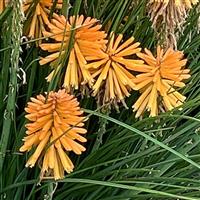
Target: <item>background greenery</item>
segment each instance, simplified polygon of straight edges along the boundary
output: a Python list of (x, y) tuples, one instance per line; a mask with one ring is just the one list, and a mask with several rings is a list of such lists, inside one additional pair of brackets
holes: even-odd
[[(87, 151), (80, 156), (69, 154), (75, 165), (75, 171), (61, 181), (45, 180), (38, 184), (39, 178), (39, 168), (27, 169), (25, 165), (28, 155), (23, 155), (18, 151), (25, 133), (25, 127), (24, 108), (29, 98), (47, 90), (49, 85), (44, 80), (50, 69), (48, 66), (43, 67), (39, 66), (38, 60), (41, 50), (35, 46), (34, 42), (24, 40), (17, 37), (18, 28), (13, 26), (15, 11), (8, 7), (0, 17), (0, 111), (1, 115), (0, 122), (1, 137), (0, 150), (0, 170), (1, 186), (0, 191), (1, 199), (16, 200), (51, 199), (60, 200), (64, 199), (71, 200), (92, 200), (169, 199), (200, 199), (200, 125), (200, 114), (199, 110), (200, 100), (200, 36), (198, 32), (198, 8), (194, 8), (189, 14), (183, 31), (178, 42), (178, 49), (183, 50), (188, 60), (188, 66), (191, 70), (191, 77), (186, 86), (182, 91), (188, 98), (181, 111), (177, 110), (163, 114), (155, 118), (150, 118), (146, 115), (142, 120), (135, 119), (131, 107), (138, 94), (134, 92), (126, 101), (130, 109), (125, 109), (121, 105), (118, 112), (112, 110), (108, 116), (97, 111), (95, 99), (91, 97), (79, 98), (81, 105), (90, 117), (86, 125), (88, 129), (87, 140)], [(77, 13), (95, 17), (99, 19), (108, 32), (113, 31), (124, 34), (125, 39), (133, 35), (141, 45), (155, 51), (157, 41), (147, 14), (145, 0), (138, 1), (128, 0), (77, 0), (71, 2), (72, 8), (68, 9), (70, 16)], [(78, 97), (82, 96), (77, 92)]]

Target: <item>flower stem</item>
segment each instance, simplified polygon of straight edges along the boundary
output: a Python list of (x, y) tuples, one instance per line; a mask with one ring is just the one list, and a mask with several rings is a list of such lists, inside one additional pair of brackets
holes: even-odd
[[(18, 69), (20, 54), (20, 46), (22, 31), (22, 23), (23, 19), (22, 6), (22, 1), (20, 0), (12, 0), (11, 3), (13, 9), (12, 14), (10, 17), (12, 17), (11, 22), (12, 26), (11, 27), (11, 38), (12, 50), (10, 58), (11, 59), (10, 72), (10, 78), (8, 88), (9, 88), (7, 102), (6, 109), (5, 107), (4, 114), (3, 125), (1, 138), (0, 145), (0, 175), (2, 174), (4, 161), (5, 159), (8, 143), (11, 133), (11, 129), (14, 121), (15, 111), (15, 107), (17, 92), (18, 87), (17, 80), (17, 75), (19, 68)], [(1, 188), (2, 186), (3, 181), (1, 179)]]

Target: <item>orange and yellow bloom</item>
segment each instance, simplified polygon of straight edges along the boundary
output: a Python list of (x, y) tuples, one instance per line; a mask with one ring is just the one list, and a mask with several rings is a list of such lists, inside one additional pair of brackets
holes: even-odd
[(66, 69), (63, 86), (64, 86), (68, 92), (72, 89), (78, 89), (81, 85), (85, 85), (87, 82), (90, 86), (94, 83), (91, 75), (89, 71), (85, 66), (87, 64), (87, 60), (92, 58), (97, 59), (103, 55), (102, 49), (105, 45), (107, 41), (105, 39), (106, 35), (104, 31), (100, 31), (101, 25), (97, 24), (98, 20), (90, 17), (84, 18), (83, 15), (75, 17), (75, 16), (70, 17), (68, 22), (64, 16), (58, 16), (57, 14), (53, 14), (54, 17), (49, 25), (50, 30), (49, 34), (54, 36), (50, 37), (56, 41), (52, 44), (53, 43), (44, 43), (40, 45), (41, 48), (51, 53), (50, 55), (40, 60), (40, 65), (43, 65), (47, 63), (51, 63), (51, 65), (54, 69), (56, 67), (47, 78), (48, 81), (51, 81), (53, 75), (57, 73), (58, 69), (60, 68), (59, 57), (64, 56), (68, 46), (72, 28), (75, 31), (74, 36), (74, 43), (73, 47), (70, 52), (68, 64), (66, 67)]
[(68, 173), (73, 171), (74, 166), (68, 155), (68, 152), (72, 151), (76, 154), (80, 155), (86, 149), (79, 142), (83, 143), (87, 141), (83, 136), (87, 131), (83, 128), (84, 124), (84, 117), (82, 116), (83, 112), (80, 108), (77, 100), (71, 95), (67, 94), (64, 89), (57, 92), (50, 92), (47, 96), (39, 95), (35, 98), (31, 98), (31, 100), (28, 105), (25, 110), (28, 114), (25, 116), (30, 122), (26, 124), (27, 131), (26, 132), (27, 136), (23, 138), (24, 143), (20, 150), (22, 152), (29, 151), (33, 148), (35, 148), (35, 151), (28, 160), (25, 167), (34, 167), (37, 161), (42, 161), (41, 168), (41, 179), (45, 176), (50, 176), (57, 180), (64, 177), (64, 170)]
[[(25, 33), (28, 37), (33, 38), (39, 38), (43, 36), (46, 36), (46, 26), (50, 23), (49, 18), (49, 13), (54, 3), (54, 1), (52, 0), (40, 0), (36, 1), (32, 0), (25, 0), (23, 4), (23, 9), (27, 19), (25, 25)], [(56, 9), (61, 9), (63, 0), (58, 0), (56, 5)]]
[(128, 58), (141, 51), (141, 48), (139, 48), (140, 42), (134, 42), (134, 38), (132, 37), (122, 43), (123, 35), (121, 34), (115, 38), (115, 34), (111, 32), (111, 37), (107, 47), (104, 50), (104, 57), (94, 60), (91, 57), (91, 63), (85, 66), (91, 71), (92, 77), (96, 80), (92, 88), (93, 90), (93, 95), (95, 96), (100, 93), (104, 94), (103, 95), (103, 103), (113, 102), (116, 106), (116, 103), (121, 101), (125, 106), (124, 98), (130, 95), (129, 91), (134, 89), (135, 85), (133, 81), (134, 77), (131, 72), (133, 66), (139, 66), (144, 62), (140, 60), (130, 59)]
[(140, 91), (141, 94), (139, 98), (133, 106), (134, 111), (137, 111), (136, 116), (137, 117), (141, 116), (146, 110), (150, 112), (150, 116), (154, 116), (158, 115), (160, 108), (166, 111), (171, 110), (174, 108), (182, 105), (186, 98), (186, 97), (179, 93), (176, 88), (181, 88), (185, 86), (183, 80), (190, 78), (189, 74), (190, 70), (185, 68), (186, 63), (188, 59), (183, 59), (184, 54), (180, 51), (174, 51), (173, 49), (169, 48), (166, 52), (158, 46), (157, 49), (157, 57), (154, 57), (152, 53), (149, 50), (145, 49), (145, 53), (138, 53), (137, 56), (144, 60), (146, 64), (143, 65), (143, 67), (134, 68), (135, 71), (139, 72), (139, 73), (134, 80), (134, 82), (136, 85), (136, 89)]
[(0, 15), (2, 13), (8, 4), (9, 4), (10, 0), (1, 0), (0, 3)]

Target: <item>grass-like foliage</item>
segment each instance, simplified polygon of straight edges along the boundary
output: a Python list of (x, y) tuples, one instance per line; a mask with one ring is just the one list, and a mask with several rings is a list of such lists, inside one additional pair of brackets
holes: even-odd
[[(179, 90), (187, 98), (181, 109), (177, 108), (150, 118), (146, 112), (142, 118), (136, 118), (131, 107), (140, 95), (138, 91), (132, 91), (130, 96), (125, 99), (126, 109), (121, 102), (117, 107), (98, 104), (90, 91), (85, 97), (79, 90), (73, 91), (85, 113), (88, 119), (85, 123), (85, 128), (89, 131), (85, 136), (88, 140), (84, 145), (86, 150), (80, 157), (70, 151), (69, 155), (74, 165), (74, 170), (71, 174), (66, 173), (64, 179), (57, 180), (45, 178), (40, 181), (40, 162), (32, 168), (26, 168), (25, 165), (33, 150), (27, 153), (21, 153), (19, 150), (22, 145), (26, 130), (25, 125), (27, 123), (24, 109), (31, 97), (52, 90), (56, 91), (62, 87), (62, 74), (66, 72), (62, 66), (66, 67), (73, 44), (72, 38), (69, 38), (69, 45), (64, 54), (64, 58), (59, 55), (58, 61), (61, 67), (54, 78), (49, 83), (45, 79), (52, 70), (48, 63), (44, 67), (39, 64), (40, 56), (44, 57), (49, 54), (39, 47), (40, 42), (53, 41), (42, 35), (40, 40), (32, 38), (23, 37), (25, 27), (23, 21), (25, 20), (19, 8), (21, 0), (11, 0), (12, 6), (6, 7), (0, 15), (0, 149), (0, 199), (17, 200), (33, 200), (37, 199), (60, 200), (129, 200), (133, 199), (142, 200), (178, 199), (195, 200), (200, 199), (200, 82), (200, 36), (198, 30), (199, 20), (198, 5), (189, 11), (177, 43), (177, 49), (183, 52), (188, 61), (187, 66), (190, 70), (191, 77), (185, 82), (186, 86)], [(100, 21), (103, 29), (109, 34), (113, 32), (117, 34), (122, 33), (125, 41), (132, 36), (140, 43), (141, 48), (147, 48), (155, 52), (158, 44), (157, 33), (153, 30), (152, 25), (147, 13), (147, 0), (79, 0), (73, 1), (63, 0), (63, 8), (57, 12), (66, 16), (81, 15), (94, 17)], [(50, 12), (50, 16), (56, 8), (56, 0)]]

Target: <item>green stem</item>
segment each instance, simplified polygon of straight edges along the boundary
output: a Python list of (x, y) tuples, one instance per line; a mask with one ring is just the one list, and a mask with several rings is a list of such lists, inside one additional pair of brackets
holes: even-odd
[[(99, 118), (99, 128), (98, 130), (96, 139), (91, 152), (92, 153), (99, 149), (100, 145), (101, 146), (103, 142), (103, 135), (105, 134), (106, 130), (106, 124), (108, 123), (107, 119)], [(104, 114), (108, 116), (109, 116), (109, 111), (106, 111)]]
[(2, 188), (3, 181), (2, 179), (2, 175), (6, 153), (8, 143), (11, 133), (12, 122), (14, 121), (15, 111), (15, 107), (17, 92), (17, 77), (19, 60), (20, 52), (20, 43), (22, 32), (22, 25), (21, 25), (23, 18), (21, 8), (22, 8), (21, 1), (19, 0), (12, 0), (11, 3), (13, 8), (11, 24), (12, 32), (11, 40), (12, 48), (11, 58), (10, 79), (8, 89), (8, 96), (6, 108), (4, 112), (4, 115), (2, 132), (0, 144), (0, 168), (1, 188)]
[(61, 11), (63, 15), (67, 18), (68, 18), (69, 8), (70, 10), (71, 6), (69, 0), (64, 0), (63, 3), (62, 10)]
[[(36, 73), (37, 67), (37, 62), (33, 62), (31, 69), (31, 73), (29, 81), (27, 94), (26, 101), (27, 103), (29, 99), (32, 95), (32, 93), (34, 85)], [(33, 51), (33, 59), (37, 57), (38, 55), (38, 51), (36, 47)]]

